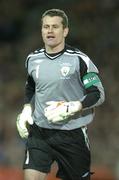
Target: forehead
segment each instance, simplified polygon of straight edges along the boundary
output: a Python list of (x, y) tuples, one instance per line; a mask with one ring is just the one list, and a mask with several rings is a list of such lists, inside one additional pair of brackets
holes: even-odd
[(55, 24), (62, 24), (62, 17), (58, 16), (52, 16), (54, 17), (48, 16), (44, 16), (46, 17), (43, 17), (42, 21), (44, 26), (44, 24), (46, 24), (50, 25)]

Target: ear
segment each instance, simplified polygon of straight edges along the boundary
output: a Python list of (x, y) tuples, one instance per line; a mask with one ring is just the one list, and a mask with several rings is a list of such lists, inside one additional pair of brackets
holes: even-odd
[(66, 37), (68, 35), (69, 29), (68, 27), (64, 29), (64, 37)]

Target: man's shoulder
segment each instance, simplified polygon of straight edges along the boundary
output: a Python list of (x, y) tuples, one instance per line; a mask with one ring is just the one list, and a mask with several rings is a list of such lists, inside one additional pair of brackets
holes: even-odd
[(88, 56), (84, 53), (78, 48), (68, 45), (66, 45), (65, 52), (70, 55), (84, 56), (86, 57)]
[(42, 55), (44, 52), (44, 48), (41, 48), (37, 49), (33, 51), (28, 54), (27, 59), (29, 59), (31, 57), (35, 57), (39, 55)]
[(44, 48), (40, 48), (38, 49), (37, 49), (30, 53), (28, 55), (25, 62), (25, 67), (28, 67), (29, 62), (33, 62), (37, 60), (38, 58), (40, 61), (40, 56), (41, 58), (44, 53)]

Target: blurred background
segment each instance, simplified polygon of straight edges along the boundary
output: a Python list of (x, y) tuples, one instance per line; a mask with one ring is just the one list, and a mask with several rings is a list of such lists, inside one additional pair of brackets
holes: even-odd
[[(69, 18), (70, 26), (70, 31), (67, 39), (67, 43), (78, 48), (89, 56), (98, 67), (101, 75), (101, 79), (105, 88), (106, 100), (104, 104), (96, 109), (96, 114), (93, 123), (89, 125), (89, 132), (92, 155), (92, 170), (98, 168), (100, 169), (100, 173), (105, 169), (110, 171), (114, 175), (116, 180), (119, 180), (119, 104), (119, 90), (118, 92), (119, 84), (119, 28), (119, 0), (102, 0), (98, 1), (94, 0), (57, 0), (53, 1), (35, 0), (0, 0), (0, 166), (2, 170), (11, 168), (21, 169), (24, 156), (24, 147), (25, 143), (19, 136), (16, 129), (16, 124), (15, 124), (17, 115), (21, 112), (24, 98), (24, 88), (26, 76), (24, 65), (27, 55), (32, 51), (38, 48), (42, 47), (42, 42), (40, 28), (41, 30), (40, 20), (42, 13), (49, 8), (59, 8), (65, 11)], [(1, 174), (0, 180), (4, 180)], [(98, 179), (103, 180), (103, 178)]]

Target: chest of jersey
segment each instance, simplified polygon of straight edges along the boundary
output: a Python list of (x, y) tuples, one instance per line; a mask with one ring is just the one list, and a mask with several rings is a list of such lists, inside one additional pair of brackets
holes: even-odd
[(77, 70), (78, 66), (77, 64), (77, 60), (72, 58), (73, 57), (61, 56), (57, 58), (52, 60), (48, 58), (44, 57), (35, 59), (36, 60), (31, 61), (29, 65), (30, 73), (35, 81), (36, 87), (37, 88), (41, 90), (42, 88), (55, 85), (56, 86), (57, 84), (57, 86), (65, 82), (66, 83), (72, 83), (77, 79), (79, 79), (79, 73)]

